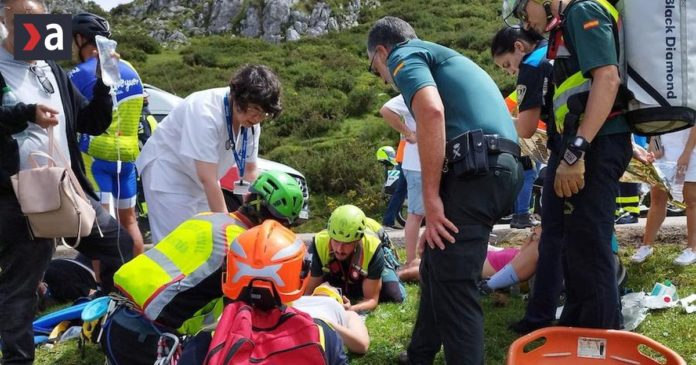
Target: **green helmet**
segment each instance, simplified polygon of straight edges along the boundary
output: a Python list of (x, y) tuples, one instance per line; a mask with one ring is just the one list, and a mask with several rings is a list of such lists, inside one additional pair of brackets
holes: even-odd
[(396, 153), (393, 147), (389, 146), (381, 146), (376, 152), (376, 159), (380, 162), (387, 164), (395, 165), (397, 164), (395, 159)]
[(353, 205), (344, 205), (335, 209), (332, 213), (328, 221), (327, 229), (330, 237), (331, 238), (337, 241), (346, 243), (355, 241), (363, 237), (366, 226), (366, 217), (363, 211), (359, 208)]
[(277, 171), (263, 171), (250, 186), (250, 192), (258, 194), (264, 201), (266, 206), (273, 216), (278, 219), (285, 220), (291, 224), (298, 218), (304, 203), (302, 191), (297, 181), (289, 175), (283, 172)]

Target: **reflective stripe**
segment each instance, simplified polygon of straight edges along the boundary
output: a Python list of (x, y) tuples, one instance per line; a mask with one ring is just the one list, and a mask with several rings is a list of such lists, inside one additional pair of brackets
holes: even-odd
[(278, 272), (282, 266), (282, 264), (268, 266), (260, 268), (255, 268), (240, 262), (236, 262), (238, 270), (235, 275), (230, 282), (236, 283), (240, 280), (242, 276), (256, 277), (263, 278), (269, 278), (274, 281), (277, 285), (281, 287), (285, 286), (285, 284)]
[(297, 255), (298, 251), (300, 251), (304, 245), (303, 240), (302, 242), (298, 237), (293, 244), (282, 249), (277, 252), (271, 259), (271, 261), (275, 261), (280, 260), (291, 257)]
[(616, 202), (620, 204), (633, 203), (638, 203), (639, 201), (639, 196), (635, 196), (623, 197), (620, 196), (616, 198)]
[(591, 80), (584, 77), (581, 72), (577, 72), (563, 82), (554, 93), (553, 100), (556, 127), (560, 134), (564, 129), (565, 118), (569, 111), (567, 104), (569, 98), (580, 93), (589, 91), (591, 87)]
[(625, 206), (624, 208), (623, 206), (623, 210), (627, 212), (635, 214), (639, 214), (640, 212), (640, 208), (637, 206)]
[[(584, 92), (588, 92), (591, 88), (591, 80), (584, 77), (580, 70), (563, 81), (556, 89), (553, 98), (553, 104), (556, 128), (559, 133), (562, 133), (564, 129), (565, 119), (569, 111), (567, 103), (570, 97)], [(612, 17), (616, 25), (619, 21), (619, 13), (610, 3), (605, 0), (593, 0), (603, 7)], [(583, 117), (579, 115), (578, 117), (580, 121)]]
[(131, 297), (149, 319), (157, 320), (163, 310), (173, 299), (177, 295), (195, 286), (222, 267), (224, 263), (227, 248), (233, 239), (248, 228), (244, 223), (232, 214), (214, 213), (202, 213), (183, 223), (156, 246), (122, 266), (114, 276), (115, 284), (127, 295)]

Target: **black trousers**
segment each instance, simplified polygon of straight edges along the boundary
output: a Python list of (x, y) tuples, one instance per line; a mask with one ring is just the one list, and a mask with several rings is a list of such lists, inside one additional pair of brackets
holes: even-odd
[[(34, 359), (34, 349), (32, 324), (37, 302), (37, 288), (47, 268), (55, 247), (53, 239), (31, 238), (28, 228), (28, 224), (14, 195), (2, 195), (0, 199), (0, 338), (2, 342), (2, 355), (1, 364), (32, 364)], [(110, 290), (113, 286), (113, 274), (123, 262), (132, 259), (132, 240), (128, 233), (100, 205), (97, 201), (90, 198), (92, 205), (97, 213), (97, 219), (105, 237), (101, 238), (95, 224), (90, 236), (81, 239), (78, 251), (93, 259), (101, 260), (101, 274), (103, 289)], [(120, 249), (123, 259), (117, 247), (117, 234), (120, 235)]]
[(585, 156), (585, 187), (578, 194), (563, 200), (563, 205), (547, 214), (562, 216), (563, 220), (556, 222), (561, 225), (560, 229), (553, 229), (557, 236), (548, 238), (563, 242), (562, 259), (567, 297), (566, 305), (559, 321), (559, 325), (593, 328), (620, 329), (622, 325), (621, 307), (617, 289), (615, 260), (611, 245), (614, 223), (615, 202), (619, 187), (619, 180), (629, 163), (632, 153), (632, 148), (629, 133), (624, 133), (596, 137)]
[(471, 364), (480, 365), (484, 363), (483, 344), (483, 314), (476, 285), (486, 256), (488, 240), (493, 224), (511, 209), (522, 183), (522, 165), (510, 154), (501, 154), (488, 157), (491, 169), (485, 176), (458, 178), (451, 172), (443, 175), (440, 190), (440, 195), (444, 204), (445, 214), (459, 229), (455, 244), (446, 244), (445, 250), (425, 248), (420, 267), (420, 304), (411, 342), (407, 350), (411, 364), (431, 364), (443, 344), (447, 364)]
[(544, 179), (542, 195), (542, 231), (538, 248), (539, 254), (535, 276), (535, 280), (532, 294), (526, 308), (526, 312), (523, 320), (533, 327), (539, 327), (548, 326), (554, 320), (559, 297), (563, 287), (562, 248), (563, 226), (563, 200), (554, 193), (554, 183), (556, 172), (560, 159), (558, 152), (552, 151), (548, 162), (548, 166)]

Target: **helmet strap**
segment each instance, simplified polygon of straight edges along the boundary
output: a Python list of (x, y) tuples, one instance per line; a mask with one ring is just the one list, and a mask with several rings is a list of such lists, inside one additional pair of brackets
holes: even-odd
[(542, 5), (543, 5), (546, 15), (547, 24), (551, 22), (554, 17), (551, 8), (551, 1), (547, 0), (545, 1), (544, 1)]

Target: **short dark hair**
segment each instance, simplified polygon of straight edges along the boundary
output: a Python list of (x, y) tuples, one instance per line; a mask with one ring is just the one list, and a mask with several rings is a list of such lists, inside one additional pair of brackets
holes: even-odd
[(532, 30), (527, 30), (517, 26), (513, 26), (511, 27), (504, 27), (497, 32), (491, 42), (491, 55), (494, 57), (500, 56), (506, 53), (511, 53), (515, 50), (514, 45), (517, 40), (524, 41), (532, 45), (536, 45), (540, 41), (544, 39), (543, 36)]
[(282, 107), (280, 99), (281, 89), (281, 84), (276, 74), (268, 67), (264, 65), (245, 65), (234, 74), (229, 84), (233, 102), (237, 104), (241, 110), (246, 110), (250, 104), (255, 104), (262, 108), (264, 112), (271, 114), (274, 119), (282, 111)]
[(390, 49), (398, 44), (409, 40), (418, 38), (415, 31), (409, 23), (399, 18), (391, 16), (385, 16), (377, 21), (370, 30), (368, 36), (367, 47), (369, 52), (373, 52), (378, 45), (382, 45)]

